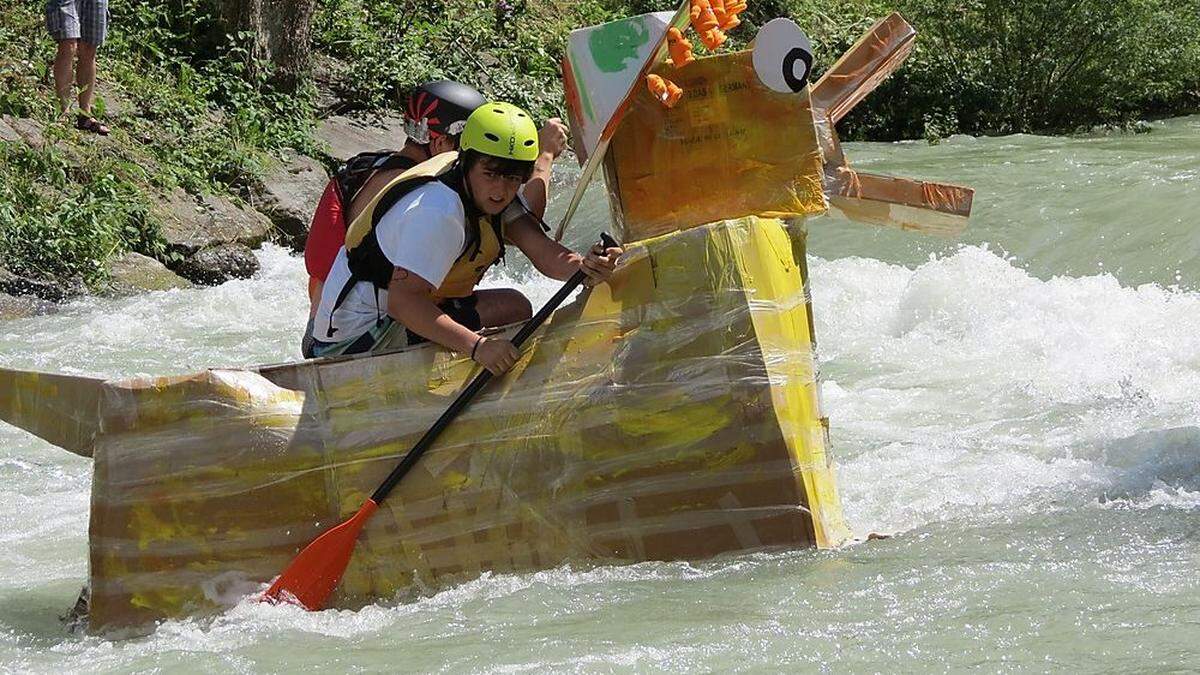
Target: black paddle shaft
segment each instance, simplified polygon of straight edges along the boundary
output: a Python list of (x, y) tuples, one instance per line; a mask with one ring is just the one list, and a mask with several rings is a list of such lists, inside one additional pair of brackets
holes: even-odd
[[(380, 504), (434, 442), (445, 428), (451, 423), (473, 398), (492, 378), (492, 373), (485, 369), (475, 377), (412, 448), (408, 452), (373, 494), (371, 498), (376, 504)], [(585, 279), (584, 271), (578, 271), (568, 279), (565, 283), (545, 305), (525, 323), (512, 340), (512, 344), (519, 349), (523, 344)], [(608, 233), (601, 233), (601, 242), (605, 250), (619, 245)]]

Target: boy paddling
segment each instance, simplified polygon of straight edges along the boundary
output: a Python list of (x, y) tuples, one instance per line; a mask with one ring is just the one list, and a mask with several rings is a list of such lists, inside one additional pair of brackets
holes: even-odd
[(476, 332), (485, 326), (497, 326), (524, 320), (533, 314), (528, 300), (514, 289), (474, 290), (484, 273), (504, 256), (505, 243), (519, 248), (544, 275), (563, 281), (582, 269), (591, 286), (609, 279), (621, 248), (594, 249), (580, 256), (549, 238), (533, 218), (526, 217), (508, 221), (501, 216), (512, 204), (521, 185), (529, 180), (540, 153), (538, 131), (527, 113), (512, 104), (496, 102), (482, 105), (470, 114), (462, 131), (459, 152), (442, 153), (397, 176), (366, 205), (351, 224), (325, 284), (314, 322), (313, 356), (366, 352), (386, 344), (414, 344), (428, 340), (469, 355), (495, 375), (508, 371), (519, 355), (507, 339), (482, 337)]

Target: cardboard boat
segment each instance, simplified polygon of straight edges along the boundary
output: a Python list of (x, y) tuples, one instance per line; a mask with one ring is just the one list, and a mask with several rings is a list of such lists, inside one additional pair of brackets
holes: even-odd
[[(848, 540), (829, 453), (828, 422), (821, 412), (806, 264), (805, 217), (834, 208), (872, 222), (945, 232), (960, 228), (970, 210), (970, 189), (858, 174), (847, 167), (833, 124), (903, 57), (915, 33), (897, 14), (880, 23), (809, 91), (782, 95), (760, 85), (746, 52), (703, 57), (671, 76), (686, 92), (675, 108), (665, 109), (645, 90), (633, 103), (604, 162), (614, 219), (628, 250), (612, 280), (559, 309), (529, 344), (517, 366), (478, 397), (404, 480), (366, 527), (331, 606), (343, 609), (433, 589), (488, 573), (523, 572), (562, 565), (706, 558), (723, 553), (783, 548), (835, 547)], [(141, 634), (163, 619), (217, 613), (262, 588), (318, 533), (350, 516), (474, 373), (473, 362), (429, 345), (383, 353), (160, 378), (104, 379), (0, 370), (0, 417), (65, 449), (94, 459), (90, 531), (90, 632), (111, 635)], [(579, 104), (589, 31), (612, 29), (596, 27), (573, 33), (567, 60), (569, 106), (577, 128), (587, 129), (588, 113)], [(592, 87), (593, 113), (603, 87)]]

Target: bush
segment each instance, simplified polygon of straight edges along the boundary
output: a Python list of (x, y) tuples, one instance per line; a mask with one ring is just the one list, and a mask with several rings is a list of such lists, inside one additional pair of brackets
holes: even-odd
[(421, 82), (444, 77), (476, 85), (489, 98), (508, 100), (524, 107), (539, 118), (563, 115), (560, 64), (569, 30), (625, 16), (621, 3), (596, 0), (462, 0), (446, 2), (415, 2), (411, 0), (328, 0), (320, 3), (314, 16), (314, 48), (343, 62), (347, 69), (339, 75), (339, 92), (351, 109), (402, 108), (407, 92)]
[(92, 286), (106, 278), (106, 261), (113, 256), (131, 250), (153, 256), (162, 256), (163, 250), (157, 228), (147, 219), (148, 205), (139, 186), (121, 177), (122, 168), (111, 160), (98, 160), (88, 168), (82, 168), (54, 151), (37, 151), (19, 145), (1, 144), (0, 149), (0, 258), (11, 272), (32, 278), (63, 279), (79, 277)]
[[(1019, 3), (1003, 0), (755, 0), (743, 16), (743, 26), (731, 33), (730, 48), (742, 48), (762, 23), (778, 16), (791, 16), (810, 34), (818, 53), (817, 76), (881, 17), (898, 10), (919, 29), (917, 44), (907, 63), (844, 121), (841, 130), (848, 139), (935, 138), (952, 133), (1068, 132), (1098, 124), (1123, 125), (1142, 117), (1182, 114), (1200, 108), (1200, 0), (1049, 0), (1044, 3)], [(342, 93), (355, 108), (400, 107), (404, 92), (421, 81), (442, 76), (477, 84), (486, 95), (515, 101), (541, 117), (562, 114), (559, 64), (570, 29), (647, 11), (669, 9), (674, 3), (651, 0), (545, 0), (467, 0), (419, 3), (405, 0), (325, 0), (315, 17), (317, 48), (349, 64), (341, 79)]]
[(1002, 134), (1019, 132), (1062, 133), (1102, 125), (1125, 125), (1141, 117), (1175, 115), (1200, 110), (1200, 0), (1049, 0), (1039, 3), (973, 0), (950, 3), (940, 0), (894, 0), (853, 3), (792, 0), (786, 8), (815, 37), (826, 65), (866, 27), (864, 18), (876, 19), (898, 9), (919, 31), (916, 46), (907, 63), (844, 121), (843, 130), (848, 138), (885, 139), (936, 137), (951, 133)]
[[(266, 87), (270, 72), (246, 69), (247, 35), (223, 35), (215, 16), (218, 0), (126, 0), (111, 4), (113, 31), (101, 54), (101, 77), (131, 112), (119, 119), (99, 158), (92, 143), (72, 151), (74, 132), (58, 124), (49, 66), (55, 46), (42, 26), (42, 0), (0, 3), (0, 113), (38, 119), (59, 142), (57, 151), (5, 146), (0, 161), (0, 263), (35, 276), (99, 278), (106, 256), (126, 250), (162, 255), (147, 206), (158, 190), (180, 185), (192, 192), (242, 192), (283, 147), (316, 154), (311, 132), (316, 121), (315, 86), (286, 97)], [(1200, 0), (1049, 0), (1043, 3), (979, 0), (753, 0), (728, 48), (744, 47), (759, 25), (776, 16), (793, 16), (814, 40), (817, 76), (879, 18), (898, 9), (921, 31), (909, 61), (842, 121), (844, 139), (936, 138), (953, 133), (1060, 132), (1196, 111), (1200, 101)], [(312, 29), (315, 52), (334, 65), (333, 83), (349, 110), (401, 109), (405, 92), (421, 81), (444, 77), (475, 84), (489, 97), (512, 100), (541, 118), (563, 115), (560, 64), (569, 31), (641, 12), (671, 9), (675, 0), (317, 0)]]
[[(0, 113), (36, 119), (44, 128), (52, 149), (36, 150), (20, 145), (4, 145), (0, 160), (0, 264), (18, 273), (44, 278), (82, 277), (91, 284), (103, 280), (106, 259), (129, 250), (164, 258), (164, 249), (147, 206), (159, 190), (182, 186), (192, 193), (242, 191), (267, 165), (276, 151), (286, 147), (317, 153), (311, 133), (314, 124), (313, 87), (297, 96), (283, 96), (263, 86), (266, 70), (253, 80), (246, 76), (240, 36), (213, 35), (207, 0), (132, 0), (111, 5), (113, 30), (100, 55), (101, 80), (132, 110), (114, 123), (114, 133), (102, 142), (76, 144), (80, 134), (59, 123), (49, 64), (56, 48), (42, 25), (40, 0), (0, 8)], [(98, 98), (97, 109), (104, 110), (105, 102)]]

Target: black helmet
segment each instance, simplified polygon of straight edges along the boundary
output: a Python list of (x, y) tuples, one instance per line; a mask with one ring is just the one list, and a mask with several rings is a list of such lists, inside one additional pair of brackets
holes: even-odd
[(432, 139), (445, 135), (456, 136), (461, 133), (469, 115), (486, 101), (480, 92), (469, 86), (449, 80), (422, 83), (410, 94), (405, 115), (405, 132), (413, 142), (423, 145), (428, 144)]

